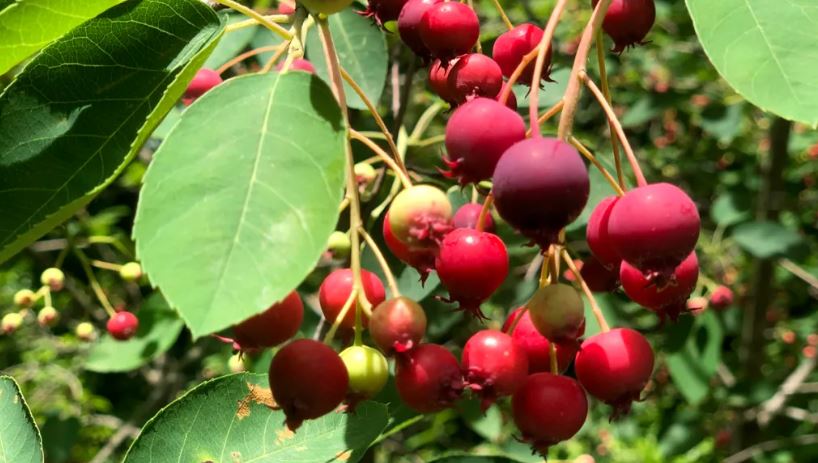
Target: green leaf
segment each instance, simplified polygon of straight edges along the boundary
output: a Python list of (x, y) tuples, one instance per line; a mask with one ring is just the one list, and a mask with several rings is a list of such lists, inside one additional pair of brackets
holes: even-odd
[(500, 441), (503, 431), (503, 416), (498, 406), (491, 406), (484, 413), (481, 409), (479, 400), (469, 400), (461, 403), (462, 417), (470, 429), (488, 441), (496, 442)]
[(0, 75), (5, 74), (13, 67), (45, 46), (88, 19), (92, 18), (123, 0), (85, 0), (81, 1), (67, 0), (13, 0), (0, 13)]
[(744, 119), (744, 104), (743, 103), (733, 104), (727, 106), (719, 105), (713, 105), (709, 106), (702, 111), (701, 116), (700, 126), (707, 132), (718, 139), (722, 143), (729, 143), (740, 133)]
[[(122, 4), (83, 24), (43, 50), (0, 96), (0, 203), (3, 207), (0, 223), (0, 263), (70, 216), (110, 183), (124, 168), (178, 98), (221, 34), (222, 26), (217, 15), (204, 4), (196, 0), (143, 0)], [(112, 33), (112, 24), (116, 24), (116, 33)]]
[(436, 272), (431, 272), (427, 277), (425, 283), (421, 283), (419, 271), (410, 266), (405, 266), (398, 277), (397, 282), (402, 295), (420, 303), (429, 296), (436, 290), (440, 283), (439, 279)]
[[(554, 82), (544, 82), (541, 88), (538, 99), (538, 108), (547, 108), (559, 102), (566, 89), (570, 72), (570, 68), (562, 68), (553, 72), (551, 76)], [(518, 108), (529, 108), (530, 87), (526, 85), (516, 85), (512, 88), (518, 103)]]
[[(385, 35), (374, 25), (370, 19), (357, 14), (354, 10), (349, 8), (329, 17), (329, 25), (340, 63), (358, 85), (362, 88), (364, 93), (373, 104), (377, 105), (383, 92), (386, 79), (388, 59)], [(309, 31), (306, 43), (307, 56), (321, 78), (329, 83), (329, 77), (317, 26)], [(367, 109), (363, 102), (348, 84), (344, 83), (348, 107), (358, 109)]]
[(814, 126), (818, 124), (818, 84), (815, 79), (818, 68), (815, 51), (818, 47), (818, 36), (815, 32), (818, 16), (814, 0), (789, 0), (784, 2), (776, 0), (686, 0), (699, 39), (706, 53), (717, 70), (735, 90), (756, 106), (786, 118), (806, 123)]
[(712, 220), (722, 227), (731, 226), (746, 220), (751, 216), (748, 205), (741, 203), (741, 198), (737, 195), (731, 192), (727, 192), (719, 195), (712, 205), (710, 215)]
[[(205, 68), (214, 69), (218, 68), (232, 59), (242, 52), (248, 45), (257, 31), (257, 25), (236, 30), (225, 34), (208, 58), (203, 67)], [(232, 24), (243, 21), (248, 18), (240, 14), (223, 14), (226, 18), (225, 20), (227, 24)]]
[[(281, 44), (284, 41), (281, 37), (265, 27), (257, 27), (255, 33), (251, 39), (250, 44), (251, 48), (258, 48)], [(256, 59), (259, 65), (263, 66), (274, 56), (275, 52), (273, 51), (268, 51), (256, 55)]]
[(106, 334), (100, 341), (94, 344), (85, 363), (85, 368), (92, 371), (101, 372), (122, 372), (135, 369), (164, 353), (174, 344), (184, 326), (183, 322), (169, 306), (160, 293), (157, 292), (150, 296), (136, 313), (139, 320), (139, 328), (137, 334), (131, 339), (127, 341), (118, 341)]
[(15, 380), (9, 376), (0, 376), (0, 463), (38, 463), (44, 461), (41, 436), (36, 424)]
[(738, 225), (733, 232), (732, 237), (745, 251), (758, 258), (763, 259), (782, 256), (793, 250), (797, 246), (801, 244), (803, 240), (800, 235), (778, 223), (772, 222), (753, 222)]
[(138, 255), (153, 284), (161, 288), (166, 300), (178, 310), (195, 337), (218, 331), (260, 312), (285, 296), (307, 276), (317, 262), (336, 223), (343, 190), (346, 131), (339, 108), (329, 88), (317, 77), (301, 72), (241, 76), (224, 82), (191, 105), (158, 149), (144, 179), (134, 227)]
[(706, 397), (710, 390), (710, 379), (716, 371), (721, 357), (722, 344), (724, 335), (720, 322), (711, 310), (695, 318), (694, 326), (683, 349), (666, 356), (666, 361), (673, 381), (681, 393), (690, 404), (697, 404)]
[(272, 403), (266, 375), (244, 373), (219, 378), (201, 384), (162, 410), (146, 424), (126, 455), (125, 463), (158, 462), (238, 462), (273, 463), (301, 462), (358, 461), (368, 447), (387, 425), (387, 407), (381, 403), (367, 402), (359, 404), (354, 414), (332, 412), (319, 419), (306, 421), (294, 434), (284, 427), (284, 412), (267, 407)]

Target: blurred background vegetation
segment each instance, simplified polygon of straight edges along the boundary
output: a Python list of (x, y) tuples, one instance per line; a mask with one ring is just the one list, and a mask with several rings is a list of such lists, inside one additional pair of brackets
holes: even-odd
[[(650, 181), (670, 181), (690, 192), (700, 208), (704, 228), (698, 249), (703, 274), (695, 296), (707, 296), (716, 284), (725, 284), (736, 293), (735, 304), (723, 310), (704, 309), (663, 327), (655, 316), (616, 293), (599, 297), (611, 325), (630, 325), (648, 334), (658, 354), (657, 368), (645, 398), (626, 419), (609, 424), (607, 407), (597, 403), (579, 436), (552, 449), (549, 461), (616, 462), (809, 462), (818, 460), (818, 373), (814, 373), (818, 343), (818, 316), (814, 309), (818, 295), (818, 190), (814, 188), (818, 171), (818, 132), (769, 116), (742, 99), (722, 81), (701, 50), (683, 1), (657, 0), (658, 19), (646, 46), (607, 57), (614, 104)], [(49, 463), (118, 461), (145, 421), (187, 388), (239, 367), (229, 345), (208, 337), (195, 343), (162, 302), (150, 304), (150, 284), (123, 283), (115, 272), (94, 271), (114, 305), (157, 312), (141, 329), (153, 332), (151, 339), (131, 349), (136, 365), (123, 365), (121, 346), (104, 339), (86, 343), (75, 337), (75, 325), (88, 320), (104, 332), (105, 315), (75, 254), (67, 253), (63, 267), (68, 277), (66, 290), (54, 296), (61, 319), (53, 328), (38, 327), (35, 310), (17, 332), (0, 337), (0, 372), (17, 378), (41, 429)], [(130, 233), (141, 177), (170, 122), (162, 125), (127, 171), (85, 210), (0, 268), (0, 313), (11, 312), (14, 292), (24, 288), (37, 289), (41, 270), (53, 265), (69, 242), (93, 259), (123, 263), (133, 259)], [(427, 462), (450, 453), (491, 454), (502, 452), (521, 462), (542, 461), (516, 440), (506, 401), (481, 414), (475, 401), (419, 420), (398, 402), (391, 386), (376, 400), (391, 402), (392, 425), (412, 419), (403, 430), (386, 437), (367, 454), (365, 462)], [(404, 294), (419, 299), (430, 317), (429, 339), (457, 350), (479, 326), (434, 298), (441, 293), (433, 276), (424, 288), (416, 282), (416, 273), (393, 260)], [(507, 313), (525, 301), (537, 285), (529, 269), (537, 252), (501, 223), (499, 230), (512, 255), (512, 277), (484, 308), (491, 327), (499, 327)], [(402, 119), (409, 131), (435, 97), (425, 88), (425, 72), (391, 34), (387, 34), (394, 65), (403, 78), (388, 86), (380, 105), (388, 125), (396, 124), (391, 97), (411, 80), (411, 92)], [(543, 106), (560, 99), (578, 38), (589, 11), (587, 2), (572, 2), (558, 31), (552, 83), (544, 87)], [(604, 114), (585, 94), (578, 116), (576, 135), (601, 157), (611, 158)], [(315, 292), (326, 273), (342, 263), (327, 256), (299, 289), (311, 309), (301, 334), (311, 336), (319, 321)], [(445, 184), (436, 171), (443, 145), (411, 146), (407, 157), (410, 167), (431, 182)], [(513, 22), (545, 22), (554, 1), (502, 2)], [(481, 0), (475, 7), (483, 20), (482, 45), (486, 53), (504, 27), (489, 1)], [(581, 257), (587, 254), (583, 225), (587, 212), (569, 231), (569, 245)], [(392, 181), (389, 176), (364, 206), (367, 215), (377, 208)], [(271, 353), (244, 359), (248, 369), (266, 373)], [(361, 130), (377, 130), (366, 113), (353, 111), (353, 124)], [(595, 173), (590, 207), (610, 191)], [(450, 188), (451, 198), (459, 205), (469, 200), (470, 189)], [(268, 31), (258, 29), (260, 37), (239, 43), (239, 51), (263, 44)], [(427, 137), (443, 134), (444, 113), (431, 124)], [(240, 74), (259, 68), (252, 59), (229, 70)], [(369, 252), (363, 257), (367, 269), (380, 271)], [(371, 220), (372, 234), (380, 240), (380, 219)], [(257, 8), (275, 7), (268, 2), (255, 2)], [(524, 90), (517, 96), (526, 113)], [(545, 125), (545, 131), (557, 131), (554, 122)], [(597, 330), (589, 318), (588, 335)]]

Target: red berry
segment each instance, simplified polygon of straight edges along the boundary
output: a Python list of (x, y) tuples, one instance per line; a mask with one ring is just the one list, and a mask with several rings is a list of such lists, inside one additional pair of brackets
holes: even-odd
[[(351, 269), (346, 268), (336, 270), (329, 274), (320, 286), (319, 293), (319, 303), (326, 320), (332, 323), (340, 313), (351, 293), (353, 284), (353, 273)], [(385, 297), (385, 290), (381, 281), (376, 275), (366, 270), (361, 269), (361, 278), (364, 292), (368, 301), (374, 306), (384, 301)], [(355, 300), (348, 310), (340, 326), (351, 330), (355, 325)], [(362, 321), (366, 324), (366, 318)]]
[(114, 339), (122, 341), (128, 340), (136, 334), (139, 325), (139, 321), (133, 313), (126, 311), (120, 311), (109, 319), (106, 326), (109, 333)]
[[(530, 314), (526, 311), (511, 333), (513, 340), (525, 351), (528, 361), (529, 373), (550, 372), (550, 348), (551, 342), (538, 331), (531, 321)], [(555, 344), (559, 371), (565, 371), (573, 360), (579, 345), (575, 342), (566, 344)], [(524, 309), (524, 307), (520, 307), (509, 314), (503, 326), (503, 331), (507, 332), (512, 324)]]
[(209, 90), (223, 82), (223, 81), (218, 72), (211, 69), (204, 68), (199, 69), (185, 91), (184, 97), (191, 102), (195, 99), (201, 96)]
[[(645, 37), (652, 27), (655, 21), (655, 7), (654, 0), (613, 0), (608, 9), (603, 22), (603, 29), (615, 42), (614, 52), (623, 52), (628, 46), (643, 45)], [(595, 8), (599, 0), (592, 0), (592, 4)]]
[(576, 357), (575, 368), (577, 378), (589, 394), (614, 407), (612, 419), (628, 413), (632, 402), (639, 399), (642, 391), (649, 380), (653, 370), (654, 362), (653, 350), (645, 337), (635, 330), (624, 328), (618, 328), (591, 336), (583, 342)]
[(460, 303), (460, 308), (477, 317), (483, 317), (479, 305), (491, 296), (502, 283), (508, 273), (509, 261), (505, 245), (499, 237), (490, 233), (461, 228), (454, 230), (445, 237), (435, 262), (435, 267), (441, 282), (448, 289), (450, 300)]
[[(298, 58), (293, 60), (289, 68), (290, 71), (302, 71), (306, 72), (310, 74), (315, 74), (315, 68), (310, 61), (302, 58)], [(277, 71), (281, 71), (283, 69), (284, 63), (283, 61), (276, 66)]]
[(451, 230), (451, 221), (452, 209), (451, 204), (446, 193), (435, 187), (428, 185), (415, 185), (400, 192), (393, 201), (389, 209), (389, 224), (391, 231), (397, 239), (407, 245), (411, 250), (424, 249), (436, 249), (445, 234)]
[(285, 1), (280, 1), (277, 6), (277, 10), (279, 14), (288, 15), (292, 14), (295, 12), (295, 8), (294, 3), (284, 2)]
[(278, 351), (270, 364), (269, 373), (269, 382), (275, 402), (285, 413), (287, 426), (294, 432), (304, 420), (318, 418), (334, 410), (345, 398), (349, 382), (347, 370), (339, 355), (328, 346), (320, 342), (308, 339), (299, 339), (288, 344)]
[[(513, 91), (510, 91), (505, 103), (506, 106), (513, 111), (517, 111), (518, 106), (516, 97)], [(504, 82), (502, 86), (501, 91), (496, 95), (495, 100), (499, 101), (500, 96), (507, 86), (507, 83)]]
[(403, 353), (419, 345), (426, 331), (427, 319), (422, 307), (416, 302), (406, 297), (401, 296), (384, 301), (373, 309), (369, 324), (370, 335), (375, 345), (388, 355), (396, 353)]
[(709, 300), (710, 306), (717, 310), (722, 310), (732, 305), (734, 301), (734, 293), (729, 287), (721, 285), (714, 289), (710, 295)]
[(448, 76), (448, 86), (452, 95), (457, 103), (461, 104), (476, 97), (482, 97), (493, 98), (500, 93), (503, 83), (502, 73), (496, 62), (487, 56), (479, 53), (471, 53), (459, 57), (452, 65), (452, 69)]
[(528, 310), (533, 324), (541, 334), (551, 341), (559, 343), (574, 343), (584, 334), (585, 326), (584, 305), (582, 299), (574, 288), (568, 285), (558, 283), (545, 286), (538, 289), (527, 304)]
[(608, 220), (608, 238), (622, 258), (648, 274), (649, 278), (666, 276), (694, 250), (699, 235), (700, 219), (696, 206), (687, 194), (677, 187), (667, 183), (658, 183), (632, 189), (620, 198), (611, 209)]
[(433, 56), (443, 59), (450, 59), (468, 53), (477, 42), (480, 33), (479, 20), (475, 12), (467, 4), (450, 1), (437, 4), (424, 13), (420, 23), (420, 36), (424, 44)]
[(619, 266), (611, 269), (604, 267), (592, 254), (582, 262), (580, 273), (583, 279), (586, 283), (591, 291), (596, 292), (610, 292), (615, 290), (619, 285)]
[(509, 148), (503, 155), (495, 168), (493, 188), (496, 206), (500, 216), (526, 236), (544, 248), (555, 241), (560, 230), (579, 216), (587, 201), (590, 189), (590, 183), (587, 169), (578, 152), (570, 145), (555, 138), (534, 137), (519, 142)]
[(442, 99), (451, 105), (456, 105), (455, 99), (456, 100), (454, 93), (450, 88), (448, 79), (453, 67), (451, 62), (445, 63), (438, 59), (436, 59), (431, 63), (429, 70), (429, 84), (432, 90)]
[(677, 266), (665, 281), (665, 285), (661, 286), (655, 281), (651, 281), (639, 270), (626, 261), (622, 262), (620, 270), (620, 278), (624, 292), (635, 302), (655, 312), (663, 319), (667, 316), (675, 320), (681, 312), (686, 310), (686, 300), (695, 288), (698, 277), (699, 268), (696, 253), (692, 252), (682, 263)]
[(456, 357), (442, 346), (435, 344), (422, 344), (396, 358), (395, 382), (399, 395), (403, 402), (411, 408), (422, 413), (430, 413), (439, 411), (452, 406), (462, 393), (463, 385), (460, 368)]
[(445, 174), (450, 177), (458, 177), (460, 184), (475, 183), (491, 178), (497, 164), (505, 152), (514, 144), (525, 139), (526, 127), (525, 122), (519, 114), (490, 98), (477, 98), (464, 104), (455, 110), (447, 123), (445, 139), (447, 154), (443, 161), (451, 170)]
[(482, 398), (482, 409), (486, 409), (499, 397), (513, 394), (528, 375), (528, 363), (525, 352), (521, 347), (514, 342), (511, 336), (496, 330), (482, 330), (474, 334), (467, 342), (462, 353), (462, 366), (467, 386)]
[(293, 291), (281, 301), (274, 304), (265, 311), (242, 322), (233, 328), (236, 342), (241, 350), (253, 349), (276, 346), (297, 334), (303, 318), (303, 305), (301, 299), (296, 291)]
[(389, 225), (389, 212), (386, 212), (382, 226), (382, 232), (385, 243), (394, 256), (413, 267), (419, 272), (421, 282), (425, 282), (428, 275), (434, 266), (434, 259), (435, 249), (422, 249), (412, 250), (405, 244), (396, 238)]
[(422, 17), (433, 6), (442, 3), (444, 0), (409, 0), (403, 7), (399, 15), (397, 24), (399, 33), (401, 39), (418, 57), (426, 59), (430, 57), (430, 53), (422, 39), (420, 30)]
[(610, 214), (618, 199), (618, 196), (610, 196), (603, 199), (594, 209), (588, 220), (586, 228), (586, 238), (588, 245), (596, 260), (607, 268), (617, 270), (622, 259), (610, 239), (608, 232), (608, 225)]
[[(483, 208), (481, 204), (473, 203), (467, 203), (459, 208), (455, 214), (452, 221), (455, 228), (465, 228), (476, 229), (478, 220)], [(495, 224), (491, 214), (487, 212), (484, 219), (483, 230), (490, 233), (494, 233), (495, 229)]]
[[(527, 23), (517, 26), (499, 36), (494, 43), (492, 56), (500, 67), (505, 77), (510, 77), (522, 61), (524, 56), (538, 47), (544, 33), (542, 29), (535, 25)], [(531, 86), (536, 62), (532, 61), (525, 69), (517, 81)], [(541, 79), (549, 80), (551, 61), (552, 47), (548, 48), (542, 68)]]
[(362, 16), (368, 17), (372, 17), (375, 22), (380, 26), (389, 21), (397, 20), (403, 7), (407, 2), (407, 0), (369, 0), (366, 10), (359, 12)]
[(581, 429), (587, 417), (588, 405), (585, 393), (577, 381), (565, 376), (559, 376), (548, 373), (538, 373), (529, 376), (512, 396), (513, 418), (525, 441), (531, 444), (533, 448), (545, 456), (550, 446), (571, 438)]

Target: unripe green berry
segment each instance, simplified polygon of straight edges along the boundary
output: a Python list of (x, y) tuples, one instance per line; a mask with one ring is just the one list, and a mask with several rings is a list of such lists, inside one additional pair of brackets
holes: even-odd
[(62, 290), (64, 286), (64, 282), (65, 278), (64, 274), (59, 268), (53, 267), (45, 270), (41, 275), (41, 284), (49, 286), (50, 290), (56, 292)]
[(230, 357), (228, 361), (228, 368), (231, 373), (239, 373), (247, 370), (244, 362), (240, 354), (235, 354)]
[(11, 334), (19, 328), (23, 322), (23, 316), (19, 313), (13, 312), (5, 315), (0, 322), (0, 330), (5, 334)]
[(14, 304), (19, 307), (24, 308), (30, 307), (35, 302), (36, 298), (36, 294), (32, 291), (28, 289), (23, 289), (16, 292), (14, 296)]
[(37, 318), (39, 324), (44, 327), (48, 327), (53, 326), (57, 322), (59, 318), (59, 314), (56, 309), (52, 306), (44, 306), (39, 312)]
[(584, 304), (579, 294), (573, 287), (563, 284), (553, 284), (541, 288), (535, 293), (527, 304), (531, 317), (531, 321), (540, 333), (550, 341), (559, 343), (575, 341), (584, 334), (585, 327)]
[(388, 379), (389, 373), (388, 367), (386, 359), (381, 352), (373, 348), (366, 346), (351, 346), (340, 353), (340, 356), (347, 369), (349, 377), (349, 389), (352, 393), (366, 398), (370, 398), (377, 394), (385, 385)]
[(345, 232), (335, 231), (330, 235), (327, 246), (329, 251), (335, 259), (345, 259), (350, 255), (351, 249), (351, 242), (349, 237)]
[(136, 281), (140, 279), (142, 275), (142, 269), (140, 264), (136, 262), (128, 262), (121, 267), (119, 271), (120, 277), (125, 281), (131, 282)]
[(81, 322), (76, 326), (75, 330), (75, 334), (80, 340), (87, 341), (92, 341), (96, 336), (96, 332), (95, 327), (91, 323), (87, 322)]
[(451, 230), (452, 206), (445, 192), (431, 185), (416, 185), (402, 191), (396, 196), (391, 205), (388, 213), (390, 230), (396, 239), (413, 249), (435, 248), (445, 234)]

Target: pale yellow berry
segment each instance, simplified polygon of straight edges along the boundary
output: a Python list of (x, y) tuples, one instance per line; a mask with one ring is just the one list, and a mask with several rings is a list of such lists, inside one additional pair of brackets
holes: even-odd
[(65, 278), (64, 273), (58, 268), (53, 267), (45, 270), (41, 275), (41, 284), (49, 286), (50, 290), (56, 292), (62, 290), (64, 286), (64, 282)]
[(14, 304), (19, 307), (26, 308), (30, 307), (34, 303), (36, 299), (36, 294), (32, 291), (28, 289), (23, 289), (16, 292), (14, 296)]

